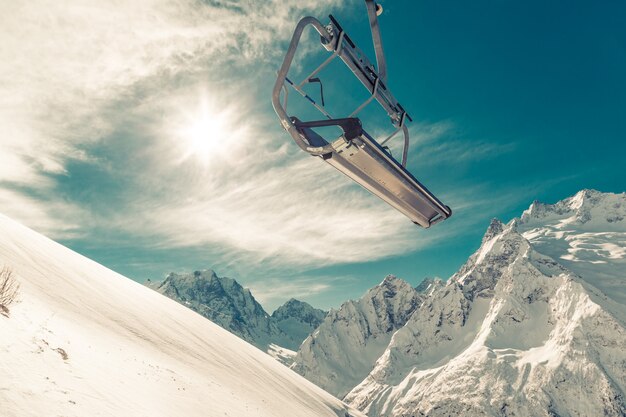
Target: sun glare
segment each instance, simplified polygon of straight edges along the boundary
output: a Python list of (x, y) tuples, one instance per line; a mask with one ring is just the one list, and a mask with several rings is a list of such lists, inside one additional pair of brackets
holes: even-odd
[(247, 124), (242, 124), (240, 108), (230, 101), (225, 105), (223, 100), (218, 99), (207, 94), (203, 94), (198, 98), (189, 97), (174, 103), (176, 111), (171, 114), (171, 119), (166, 122), (168, 137), (173, 140), (178, 151), (178, 157), (175, 163), (182, 164), (188, 162), (214, 168), (225, 164), (229, 165), (236, 164), (245, 152), (245, 145), (250, 136)]
[(194, 159), (206, 165), (218, 159), (227, 159), (229, 146), (235, 136), (240, 134), (239, 130), (232, 128), (237, 123), (233, 120), (232, 112), (210, 106), (207, 100), (203, 100), (197, 111), (186, 113), (177, 125), (176, 132), (176, 139), (182, 151), (182, 160)]
[(207, 160), (212, 156), (219, 152), (220, 145), (224, 146), (224, 136), (226, 135), (224, 123), (219, 117), (211, 117), (208, 115), (202, 115), (202, 117), (192, 122), (190, 126), (184, 131), (184, 135), (187, 142), (188, 150), (188, 156), (196, 156), (203, 160)]

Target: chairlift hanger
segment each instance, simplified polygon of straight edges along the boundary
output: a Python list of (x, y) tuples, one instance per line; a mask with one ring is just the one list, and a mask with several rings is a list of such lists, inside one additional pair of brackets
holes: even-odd
[[(377, 63), (376, 68), (363, 52), (354, 43), (334, 17), (330, 15), (330, 22), (324, 26), (318, 19), (309, 16), (301, 19), (296, 27), (275, 84), (272, 97), (273, 106), (283, 126), (302, 150), (325, 161), (405, 215), (417, 225), (427, 228), (451, 216), (451, 209), (439, 200), (406, 169), (409, 141), (409, 133), (406, 123), (413, 120), (387, 87), (387, 69), (377, 17), (382, 13), (382, 7), (371, 0), (365, 0), (367, 9)], [(370, 97), (345, 117), (333, 118), (325, 108), (322, 83), (317, 74), (336, 58), (341, 59), (370, 93)], [(321, 45), (332, 54), (300, 82), (296, 83), (288, 78), (288, 73), (294, 59), (303, 31), (307, 26), (311, 26), (319, 33)], [(367, 133), (357, 115), (374, 100), (387, 112), (394, 131), (379, 142)], [(287, 99), (290, 86), (326, 117), (321, 120), (303, 121), (287, 113)], [(401, 132), (404, 139), (401, 162), (397, 161), (384, 145)], [(343, 133), (338, 139), (327, 140), (313, 129), (330, 126), (339, 127)], [(320, 83), (321, 103), (318, 103), (303, 90), (305, 83)], [(283, 101), (280, 92), (284, 90)]]

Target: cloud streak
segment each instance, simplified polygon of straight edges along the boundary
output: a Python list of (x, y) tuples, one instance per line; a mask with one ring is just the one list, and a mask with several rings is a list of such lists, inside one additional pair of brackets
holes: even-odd
[(430, 166), (449, 163), (474, 163), (485, 160), (500, 157), (515, 150), (517, 143), (496, 143), (487, 141), (464, 138), (462, 134), (458, 132), (454, 124), (448, 121), (431, 124), (417, 124), (411, 128), (411, 135), (415, 144), (413, 153), (411, 157), (411, 162), (419, 166)]
[[(220, 254), (233, 262), (264, 263), (271, 265), (315, 265), (372, 260), (410, 251), (414, 246), (415, 229), (407, 220), (321, 162), (297, 153), (266, 109), (258, 108), (260, 75), (249, 72), (275, 59), (280, 52), (275, 43), (288, 38), (298, 15), (328, 7), (332, 1), (242, 3), (151, 0), (139, 3), (78, 2), (70, 5), (23, 3), (0, 19), (4, 44), (0, 52), (0, 79), (9, 80), (1, 86), (0, 123), (5, 131), (0, 144), (0, 181), (4, 190), (2, 211), (58, 238), (112, 228), (158, 248), (206, 246), (208, 252)], [(172, 126), (180, 125), (181, 116), (207, 89), (212, 98), (238, 110), (242, 117), (231, 122), (242, 130), (224, 142), (230, 150), (206, 166), (184, 156), (178, 138), (172, 132)]]

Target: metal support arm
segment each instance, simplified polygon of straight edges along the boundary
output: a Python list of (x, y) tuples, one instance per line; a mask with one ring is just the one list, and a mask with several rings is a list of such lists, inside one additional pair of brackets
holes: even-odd
[(296, 127), (300, 131), (309, 128), (336, 126), (342, 129), (344, 138), (349, 141), (361, 135), (363, 131), (361, 123), (358, 118), (347, 118), (323, 120), (316, 121), (302, 122), (295, 118), (292, 118)]
[(282, 65), (278, 72), (278, 76), (273, 91), (272, 98), (272, 102), (274, 109), (278, 116), (284, 129), (290, 134), (298, 146), (305, 151), (313, 154), (317, 153), (317, 149), (309, 146), (299, 133), (280, 101), (280, 92), (287, 79), (288, 72), (291, 66), (293, 60), (301, 37), (304, 29), (311, 24), (327, 44), (333, 40), (328, 32), (318, 19), (309, 16), (300, 20), (296, 27)]
[(369, 19), (372, 36), (376, 58), (379, 77), (383, 82), (387, 82), (387, 68), (383, 50), (382, 39), (378, 22), (376, 4), (374, 0), (365, 0)]

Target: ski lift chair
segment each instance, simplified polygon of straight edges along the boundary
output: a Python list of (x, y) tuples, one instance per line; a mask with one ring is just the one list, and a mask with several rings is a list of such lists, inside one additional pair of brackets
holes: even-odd
[[(353, 42), (333, 16), (329, 16), (330, 22), (325, 26), (315, 17), (305, 17), (297, 24), (273, 90), (272, 100), (273, 106), (283, 126), (302, 150), (319, 157), (392, 206), (418, 225), (427, 228), (451, 216), (451, 209), (439, 200), (406, 169), (407, 156), (409, 145), (409, 134), (406, 121), (413, 121), (387, 87), (387, 71), (377, 17), (383, 9), (372, 0), (365, 0), (369, 18), (378, 69), (374, 67), (366, 56)], [(323, 94), (321, 104), (312, 99), (303, 89), (304, 84), (321, 81), (315, 76), (336, 58), (340, 58), (370, 93), (370, 97), (345, 118), (333, 118), (324, 107)], [(287, 77), (303, 32), (307, 26), (311, 26), (319, 33), (321, 44), (331, 55), (298, 84)], [(379, 142), (364, 130), (360, 119), (355, 116), (375, 99), (387, 113), (395, 131)], [(303, 121), (287, 113), (288, 85), (309, 101), (327, 119), (308, 121)], [(404, 139), (401, 162), (397, 161), (384, 145), (401, 132)], [(341, 129), (343, 133), (337, 140), (327, 140), (313, 129), (335, 126)], [(283, 102), (280, 97), (284, 89)]]

